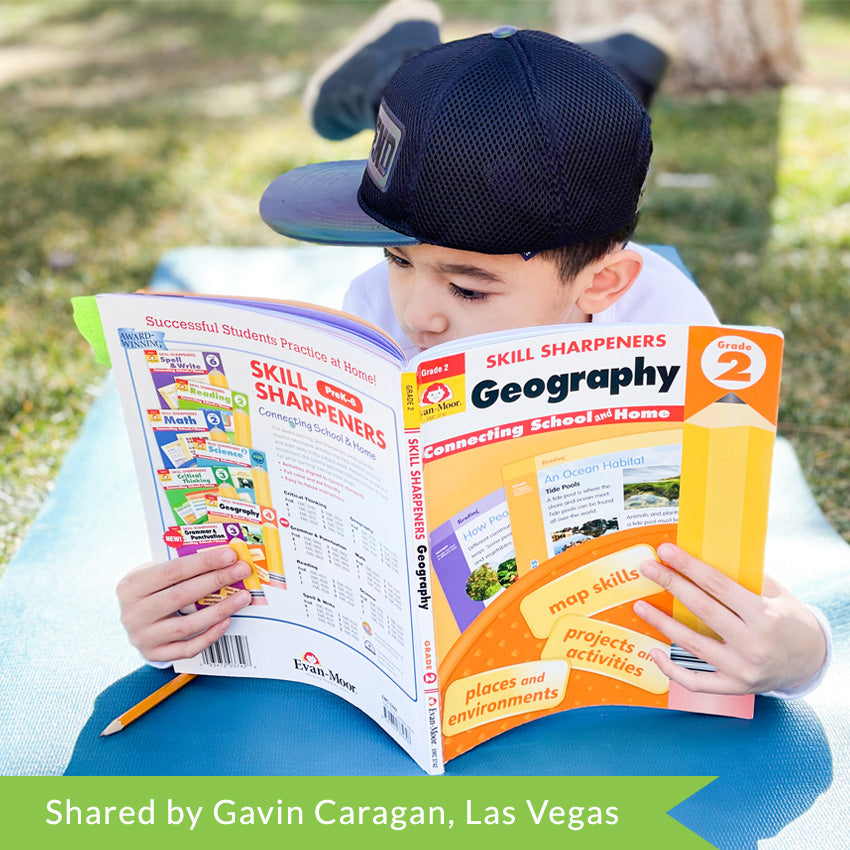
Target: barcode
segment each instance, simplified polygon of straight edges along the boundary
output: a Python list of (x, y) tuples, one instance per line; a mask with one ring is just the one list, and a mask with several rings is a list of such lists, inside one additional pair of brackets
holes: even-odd
[(383, 707), (383, 717), (408, 744), (412, 741), (412, 729), (400, 719), (394, 712), (390, 711), (385, 704)]
[(251, 667), (252, 663), (248, 637), (243, 635), (226, 635), (201, 652), (201, 663), (208, 666), (227, 667)]
[(679, 645), (673, 644), (671, 646), (670, 657), (675, 663), (687, 669), (691, 670), (709, 672), (715, 672), (716, 668), (712, 665), (708, 663), (688, 652)]

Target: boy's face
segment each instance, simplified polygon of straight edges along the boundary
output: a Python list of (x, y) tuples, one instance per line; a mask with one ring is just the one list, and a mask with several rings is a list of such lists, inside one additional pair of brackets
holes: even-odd
[(559, 278), (554, 264), (536, 257), (526, 262), (520, 255), (489, 255), (423, 244), (386, 249), (391, 301), (396, 318), (407, 336), (421, 351), (444, 342), (472, 335), (522, 327), (587, 321), (589, 317), (578, 308), (576, 300), (582, 288), (575, 282), (566, 283)]

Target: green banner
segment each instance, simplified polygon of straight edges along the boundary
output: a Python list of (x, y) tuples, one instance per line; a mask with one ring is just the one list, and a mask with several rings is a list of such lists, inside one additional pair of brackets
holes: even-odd
[(0, 777), (0, 821), (5, 847), (53, 846), (116, 850), (204, 847), (292, 847), (291, 842), (314, 842), (313, 847), (343, 846), (398, 847), (465, 847), (483, 840), (486, 847), (531, 848), (530, 841), (542, 847), (567, 845), (571, 848), (707, 848), (711, 846), (665, 813), (712, 780), (707, 777), (422, 777)]

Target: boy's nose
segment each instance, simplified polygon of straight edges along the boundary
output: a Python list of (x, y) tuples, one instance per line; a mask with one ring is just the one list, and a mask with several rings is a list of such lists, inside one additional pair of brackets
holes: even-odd
[(448, 327), (448, 321), (444, 311), (440, 308), (439, 301), (418, 286), (411, 295), (405, 310), (405, 321), (414, 332), (436, 334), (443, 333)]

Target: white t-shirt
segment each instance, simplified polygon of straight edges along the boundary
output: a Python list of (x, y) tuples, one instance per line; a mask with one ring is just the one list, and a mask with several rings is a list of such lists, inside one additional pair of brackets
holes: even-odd
[[(637, 244), (629, 243), (628, 247), (638, 252), (643, 258), (643, 267), (634, 283), (624, 295), (608, 308), (592, 317), (594, 323), (675, 323), (711, 325), (718, 324), (718, 319), (708, 300), (688, 276), (675, 265), (657, 253)], [(408, 357), (415, 356), (417, 349), (406, 336), (395, 318), (389, 296), (387, 264), (383, 262), (366, 271), (352, 281), (344, 297), (343, 310), (359, 316), (381, 327), (395, 339)]]

